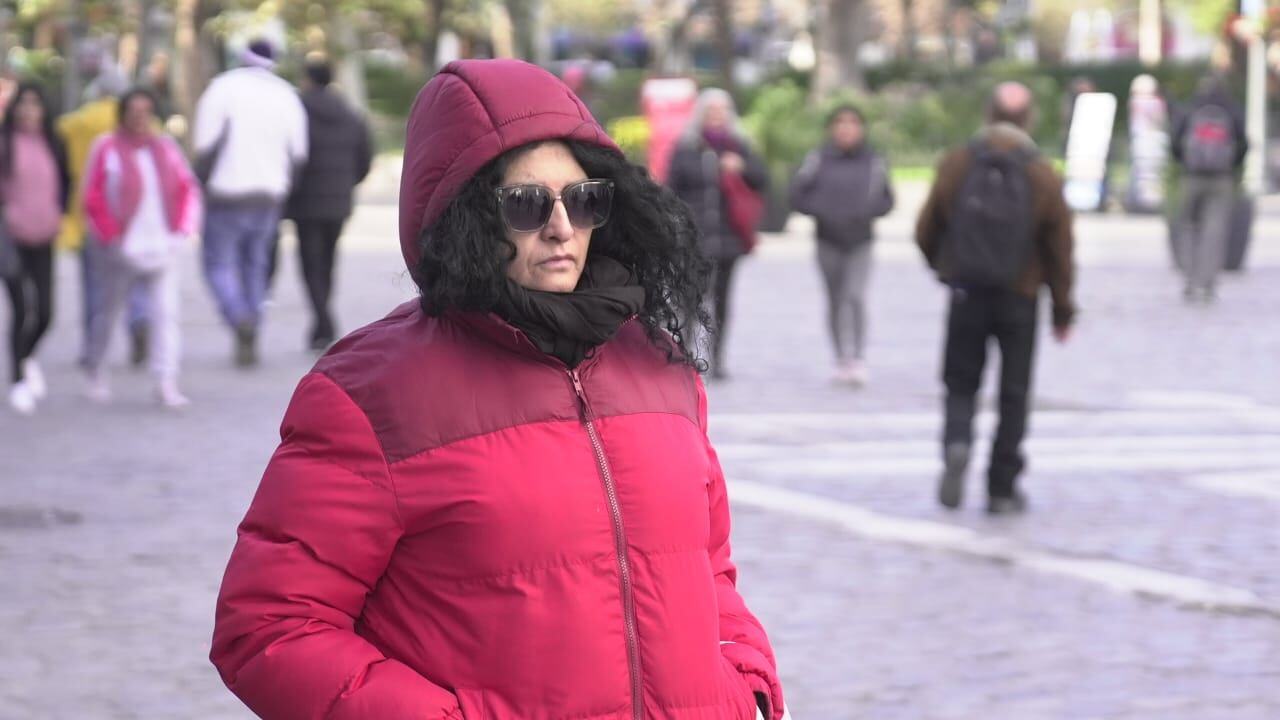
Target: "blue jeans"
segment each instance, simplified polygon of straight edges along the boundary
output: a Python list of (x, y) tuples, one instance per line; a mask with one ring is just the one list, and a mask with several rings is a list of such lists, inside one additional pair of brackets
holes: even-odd
[(206, 212), (203, 245), (204, 273), (223, 318), (233, 328), (258, 327), (266, 294), (271, 243), (280, 219), (280, 209), (276, 207), (244, 207), (210, 206)]
[[(81, 352), (81, 366), (86, 365), (89, 354), (89, 341), (94, 315), (106, 306), (106, 299), (103, 295), (102, 260), (103, 249), (91, 235), (86, 233), (83, 237), (80, 258), (82, 289), (82, 335), (84, 342)], [(145, 284), (141, 282), (134, 282), (128, 290), (125, 319), (130, 333), (137, 333), (147, 328), (150, 318), (150, 295)]]

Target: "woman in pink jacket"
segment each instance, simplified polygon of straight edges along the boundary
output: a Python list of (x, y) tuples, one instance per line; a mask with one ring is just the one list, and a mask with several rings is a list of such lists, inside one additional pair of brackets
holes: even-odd
[(683, 318), (696, 317), (707, 274), (687, 208), (624, 158), (577, 98), (551, 74), (522, 62), (501, 60), (451, 63), (422, 90), (409, 119), (400, 202), (401, 249), (422, 297), (339, 342), (301, 382), (283, 421), (282, 439), (240, 529), (218, 600), (211, 658), (227, 684), (254, 712), (267, 719), (583, 720), (777, 720), (783, 716), (783, 696), (769, 639), (737, 591), (724, 477), (708, 439), (706, 398)]
[(201, 199), (198, 185), (178, 144), (156, 131), (156, 100), (147, 90), (137, 89), (126, 93), (119, 102), (119, 129), (98, 139), (90, 152), (82, 196), (92, 239), (88, 250), (101, 256), (94, 264), (102, 270), (102, 304), (92, 315), (86, 352), (87, 396), (102, 403), (110, 399), (110, 388), (104, 362), (111, 337), (130, 287), (139, 281), (149, 290), (152, 315), (149, 350), (158, 400), (167, 407), (178, 408), (189, 403), (178, 387), (180, 348), (178, 250), (199, 228)]

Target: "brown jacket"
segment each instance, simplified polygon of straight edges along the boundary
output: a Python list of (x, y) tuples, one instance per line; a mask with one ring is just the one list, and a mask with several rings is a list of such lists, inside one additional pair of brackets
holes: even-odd
[[(1028, 166), (1034, 206), (1033, 219), (1037, 251), (1013, 289), (1029, 297), (1035, 298), (1042, 284), (1049, 285), (1053, 303), (1053, 322), (1056, 327), (1071, 326), (1076, 310), (1072, 297), (1074, 274), (1072, 216), (1064, 201), (1062, 181), (1047, 160), (1038, 159)], [(925, 258), (943, 281), (947, 280), (948, 268), (940, 266), (940, 249), (958, 193), (969, 167), (970, 149), (966, 146), (951, 150), (939, 163), (935, 183), (918, 219), (916, 238)], [(978, 139), (1001, 151), (1014, 149), (1020, 145), (1034, 147), (1034, 141), (1024, 132), (1013, 125), (997, 124), (983, 130)]]

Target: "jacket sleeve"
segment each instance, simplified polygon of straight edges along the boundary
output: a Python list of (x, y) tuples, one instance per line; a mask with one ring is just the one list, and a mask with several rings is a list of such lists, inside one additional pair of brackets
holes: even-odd
[(105, 137), (95, 142), (90, 151), (81, 187), (81, 201), (90, 232), (101, 244), (110, 244), (117, 240), (124, 231), (110, 209), (106, 188), (105, 147), (107, 141)]
[(203, 215), (203, 197), (200, 185), (182, 150), (172, 138), (166, 137), (163, 140), (166, 152), (173, 167), (174, 175), (180, 185), (179, 192), (180, 203), (179, 208), (179, 228), (185, 235), (193, 235), (200, 231)]
[(373, 158), (373, 141), (368, 123), (362, 118), (356, 116), (355, 128), (357, 141), (357, 161), (356, 184), (363, 182), (367, 177), (371, 169)]
[(821, 168), (821, 154), (816, 150), (808, 153), (792, 181), (790, 191), (790, 204), (793, 211), (808, 215), (815, 215), (812, 203), (812, 193), (817, 184), (818, 175)]
[(749, 186), (757, 192), (763, 194), (768, 191), (770, 178), (767, 166), (759, 154), (753, 150), (744, 146), (743, 156), (745, 167), (743, 174), (743, 178)]
[(879, 218), (889, 214), (895, 206), (896, 199), (894, 192), (890, 170), (887, 162), (882, 156), (876, 155), (873, 159), (873, 172), (875, 176), (873, 181), (880, 185), (874, 190), (878, 193), (872, 209), (874, 218)]
[(944, 156), (937, 167), (935, 180), (918, 218), (916, 230), (916, 241), (930, 267), (937, 271), (942, 240), (947, 230), (947, 220), (953, 196), (957, 190), (957, 175), (963, 174), (963, 165), (968, 160), (963, 150), (955, 150)]
[(1040, 226), (1037, 230), (1046, 281), (1049, 287), (1053, 306), (1052, 315), (1054, 327), (1068, 327), (1073, 323), (1076, 312), (1073, 300), (1073, 290), (1075, 271), (1074, 252), (1073, 216), (1065, 201), (1062, 180), (1053, 169), (1044, 163), (1041, 168), (1049, 180), (1043, 184), (1049, 189), (1043, 201), (1046, 205), (1041, 214)]
[(767, 720), (780, 720), (784, 713), (784, 701), (773, 650), (763, 626), (747, 607), (736, 587), (737, 571), (731, 558), (730, 541), (730, 516), (724, 475), (715, 451), (706, 435), (707, 423), (707, 400), (704, 386), (699, 378), (698, 387), (700, 424), (704, 434), (710, 465), (709, 499), (711, 536), (708, 548), (716, 587), (719, 615), (719, 635), (722, 655), (742, 674), (762, 705)]
[(367, 596), (382, 575), (403, 529), (386, 461), (366, 416), (332, 380), (314, 372), (302, 380), (283, 422), (282, 439), (240, 528), (217, 601), (211, 658), (225, 683), (250, 709), (265, 720), (461, 720), (461, 711), (455, 696), (396, 660), (390, 659), (353, 631)]

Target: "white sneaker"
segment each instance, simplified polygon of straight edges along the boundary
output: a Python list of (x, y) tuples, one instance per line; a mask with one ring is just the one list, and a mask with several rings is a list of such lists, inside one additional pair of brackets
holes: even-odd
[(48, 390), (46, 380), (41, 369), (36, 361), (32, 358), (29, 358), (24, 361), (23, 368), (23, 374), (26, 385), (27, 384), (32, 395), (38, 400), (44, 399), (47, 395)]
[(176, 382), (172, 381), (161, 381), (157, 387), (157, 397), (161, 405), (169, 409), (179, 409), (187, 407), (190, 403), (189, 399), (179, 391)]
[(84, 391), (84, 396), (91, 401), (102, 404), (110, 402), (112, 395), (110, 384), (105, 371), (100, 370), (96, 371), (89, 371), (86, 375), (86, 385)]
[(12, 409), (19, 414), (28, 416), (34, 413), (37, 403), (37, 399), (26, 381), (15, 383), (11, 389), (9, 396), (9, 403)]
[(859, 387), (866, 385), (869, 380), (869, 373), (864, 363), (859, 360), (854, 360), (841, 363), (837, 369), (833, 376), (833, 382), (837, 384)]
[(862, 360), (855, 360), (850, 365), (849, 375), (850, 377), (850, 383), (857, 387), (863, 387), (867, 385), (870, 379), (869, 369)]

